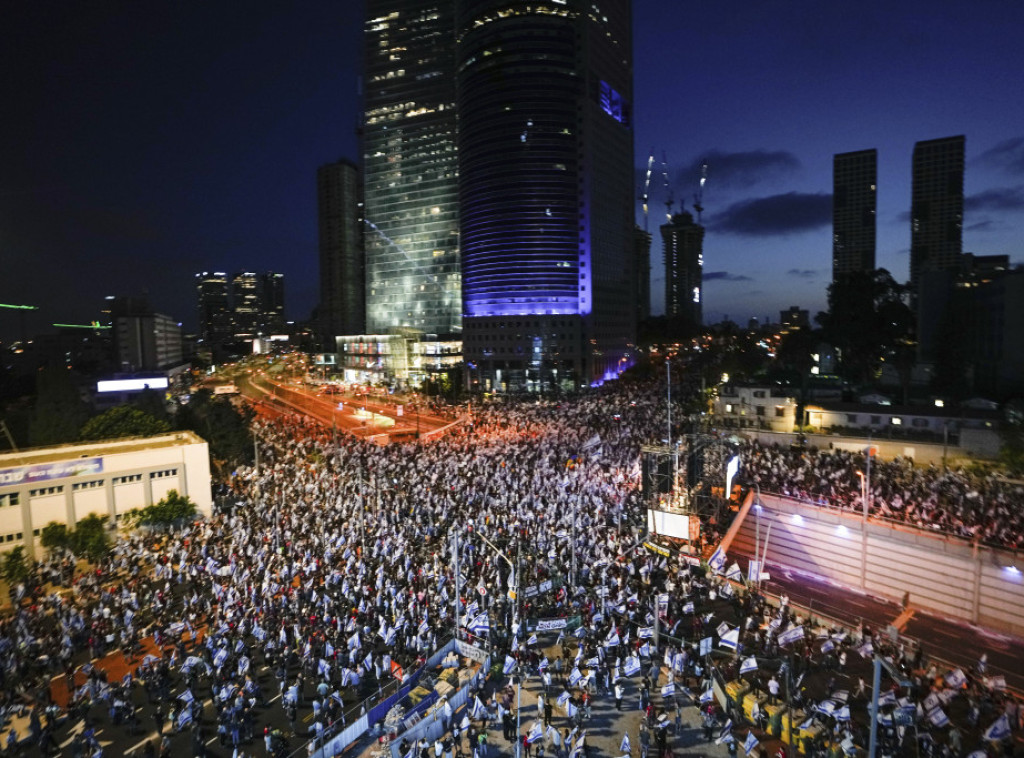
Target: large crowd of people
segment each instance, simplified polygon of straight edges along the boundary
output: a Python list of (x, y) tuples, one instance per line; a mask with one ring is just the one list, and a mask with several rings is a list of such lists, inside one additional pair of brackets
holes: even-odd
[[(636, 550), (641, 529), (639, 448), (664, 430), (664, 401), (660, 394), (618, 386), (566, 401), (497, 402), (469, 408), (467, 422), (431, 444), (380, 445), (342, 435), (299, 416), (255, 421), (260, 464), (236, 470), (227, 484), (227, 507), (169, 538), (139, 533), (120, 539), (106, 563), (85, 575), (74, 575), (67, 556), (52, 556), (40, 570), (56, 586), (71, 584), (72, 592), (32, 596), (33, 588), (13, 588), (18, 609), (0, 625), (0, 697), (33, 713), (31, 738), (44, 745), (52, 741), (50, 677), (65, 672), (70, 713), (88, 722), (99, 714), (127, 732), (146, 735), (151, 721), (167, 750), (166, 731), (191, 731), (194, 754), (201, 755), (209, 734), (239, 752), (262, 734), (261, 712), (280, 707), (297, 732), (299, 711), (312, 715), (308, 734), (318, 744), (343, 723), (346, 708), (417, 667), (446, 640), (484, 613), (491, 617), (491, 643), (518, 660), (535, 658), (518, 626), (524, 616), (582, 616), (585, 633), (574, 660), (598, 658), (594, 680), (610, 691), (625, 660), (645, 642), (639, 631), (651, 625), (655, 594), (669, 593), (662, 620), (668, 631), (688, 639), (701, 635), (702, 613), (731, 602), (750, 651), (771, 649), (794, 620), (783, 610), (769, 631), (761, 631), (761, 608), (749, 600), (723, 598), (721, 582), (692, 574), (689, 563)], [(878, 512), (1007, 542), (1022, 518), (1007, 505), (1017, 491), (994, 484), (979, 492), (964, 475), (914, 469), (905, 460), (876, 465), (873, 483)], [(764, 489), (856, 507), (855, 462), (849, 454), (803, 452), (749, 445), (744, 458), (748, 478)], [(132, 674), (110, 682), (92, 663), (114, 649), (131, 665)], [(515, 606), (507, 591), (557, 577), (554, 590)], [(85, 728), (73, 740), (77, 755), (96, 755), (100, 745)], [(700, 673), (695, 650), (683, 646), (681, 675)], [(147, 726), (141, 727), (132, 693), (141, 688), (147, 694)], [(257, 671), (272, 671), (274, 686), (262, 683)]]
[(780, 494), (829, 507), (859, 510), (863, 508), (864, 489), (862, 477), (868, 477), (868, 498), (871, 516), (897, 521), (939, 533), (1011, 549), (1024, 548), (1024, 483), (1007, 479), (996, 472), (978, 472), (962, 465), (946, 468), (932, 464), (927, 466), (915, 465), (911, 459), (899, 457), (889, 460), (874, 459), (869, 472), (865, 454), (838, 449), (823, 450), (749, 442), (742, 446), (743, 466), (748, 480), (759, 485), (762, 491)]

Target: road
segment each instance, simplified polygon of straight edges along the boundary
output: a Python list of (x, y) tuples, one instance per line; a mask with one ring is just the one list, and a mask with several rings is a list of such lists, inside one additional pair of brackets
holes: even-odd
[[(902, 626), (901, 635), (923, 645), (927, 655), (968, 671), (974, 668), (982, 654), (987, 654), (989, 674), (1004, 674), (1008, 687), (1024, 694), (1024, 640), (1015, 637), (921, 611), (911, 604), (909, 618)], [(779, 566), (769, 566), (772, 579), (765, 588), (772, 594), (786, 594), (795, 604), (853, 627), (865, 623), (877, 631), (882, 631), (899, 619), (903, 611), (900, 605), (890, 600), (875, 597), (834, 584), (824, 579)]]

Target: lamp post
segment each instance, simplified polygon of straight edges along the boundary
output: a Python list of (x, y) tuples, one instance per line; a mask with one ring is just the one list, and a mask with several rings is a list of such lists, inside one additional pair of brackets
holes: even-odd
[[(519, 535), (517, 535), (517, 560), (514, 565), (507, 555), (482, 534), (477, 533), (481, 540), (509, 565), (513, 575), (512, 592), (515, 605), (514, 619), (518, 619), (519, 591), (519, 558), (521, 542)], [(516, 711), (516, 723), (515, 758), (520, 758), (521, 750), (520, 730), (521, 726), (521, 695), (522, 677), (517, 664), (516, 673), (517, 696)]]

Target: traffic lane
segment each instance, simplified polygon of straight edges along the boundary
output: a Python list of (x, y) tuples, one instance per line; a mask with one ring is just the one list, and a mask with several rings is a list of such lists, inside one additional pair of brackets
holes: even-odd
[(965, 671), (974, 670), (983, 654), (987, 655), (987, 674), (992, 675), (1003, 674), (1009, 687), (1019, 692), (1024, 691), (1024, 641), (1019, 638), (928, 614), (916, 612), (905, 628), (905, 635), (921, 641), (926, 652), (961, 667)]

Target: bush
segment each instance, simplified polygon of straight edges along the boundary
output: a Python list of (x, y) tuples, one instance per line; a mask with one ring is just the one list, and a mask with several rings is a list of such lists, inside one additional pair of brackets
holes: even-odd
[(181, 495), (175, 490), (170, 490), (163, 499), (156, 503), (141, 509), (136, 509), (130, 512), (129, 522), (145, 526), (169, 526), (179, 522), (188, 521), (194, 519), (198, 511), (197, 505), (186, 496)]

